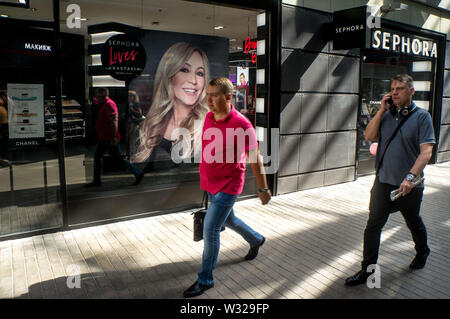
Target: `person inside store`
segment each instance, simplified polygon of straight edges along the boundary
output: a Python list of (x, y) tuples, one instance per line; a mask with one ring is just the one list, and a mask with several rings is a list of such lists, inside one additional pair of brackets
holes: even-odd
[(0, 167), (7, 166), (11, 163), (7, 160), (8, 146), (8, 98), (6, 90), (0, 90)]
[(135, 177), (135, 181), (133, 185), (138, 185), (142, 180), (144, 175), (143, 171), (122, 157), (120, 146), (120, 135), (118, 127), (118, 109), (116, 104), (113, 100), (109, 98), (109, 90), (106, 88), (97, 88), (95, 91), (95, 100), (99, 105), (99, 109), (96, 122), (96, 129), (98, 140), (94, 157), (94, 181), (85, 186), (90, 187), (101, 186), (102, 158), (107, 151), (115, 160), (115, 163), (124, 164), (127, 168)]
[[(231, 103), (233, 90), (233, 85), (229, 79), (224, 77), (220, 77), (212, 80), (207, 88), (207, 104), (210, 110), (207, 114), (203, 128), (202, 139), (202, 156), (200, 166), (200, 183), (201, 189), (207, 192), (210, 203), (205, 216), (203, 233), (204, 245), (202, 260), (202, 267), (198, 274), (197, 281), (184, 292), (184, 297), (188, 298), (200, 295), (214, 286), (213, 270), (215, 269), (218, 258), (220, 246), (220, 234), (222, 226), (232, 229), (244, 238), (249, 244), (250, 249), (244, 260), (252, 260), (258, 255), (258, 251), (265, 241), (265, 237), (251, 228), (235, 215), (233, 206), (243, 189), (245, 179), (246, 159), (249, 159), (253, 173), (255, 177), (258, 189), (258, 195), (263, 205), (267, 204), (271, 198), (271, 193), (267, 186), (264, 168), (259, 152), (254, 128), (248, 119), (236, 110)], [(227, 138), (227, 133), (230, 129), (239, 130), (245, 135), (240, 144), (231, 142)], [(211, 145), (217, 145), (217, 143), (224, 144), (217, 148), (225, 151), (216, 153), (211, 150)], [(216, 134), (219, 130), (222, 135), (222, 140), (217, 136), (211, 140), (211, 133)], [(227, 156), (231, 150), (233, 157)]]
[[(364, 233), (363, 250), (363, 258), (360, 271), (346, 280), (345, 285), (354, 286), (366, 283), (368, 278), (376, 271), (382, 229), (386, 223), (391, 212), (400, 211), (411, 233), (415, 246), (416, 254), (409, 267), (413, 269), (420, 269), (424, 267), (431, 250), (427, 243), (427, 231), (420, 214), (421, 205), (424, 189), (423, 181), (414, 186), (417, 178), (423, 177), (423, 171), (430, 159), (435, 141), (432, 119), (429, 113), (425, 110), (420, 108), (412, 101), (415, 91), (412, 76), (405, 74), (400, 74), (391, 79), (391, 91), (382, 98), (380, 108), (373, 119), (368, 124), (365, 131), (365, 140), (371, 141), (378, 139), (379, 143), (375, 161), (376, 171), (376, 176), (371, 192), (369, 208), (369, 216)], [(403, 195), (392, 202), (389, 193), (398, 188)], [(400, 122), (404, 122), (396, 134), (395, 129)]]
[(246, 95), (245, 97), (246, 92), (245, 89), (241, 88), (243, 89), (237, 89), (236, 92), (236, 106), (235, 106), (238, 111), (244, 114), (248, 113), (247, 112), (246, 105)]
[[(152, 104), (141, 126), (138, 151), (133, 157), (133, 162), (151, 162), (156, 158), (158, 149), (166, 153), (171, 154), (172, 147), (178, 143), (182, 143), (180, 157), (191, 157), (200, 152), (200, 139), (203, 121), (207, 112), (205, 86), (209, 77), (209, 61), (203, 50), (184, 42), (178, 42), (171, 46), (162, 57), (158, 66), (155, 77)], [(189, 139), (183, 139), (177, 132), (176, 128), (186, 128), (190, 133)]]
[(139, 138), (139, 132), (142, 121), (145, 119), (140, 104), (139, 97), (136, 91), (132, 90), (128, 90), (128, 110), (127, 129), (128, 143), (129, 150), (128, 154), (135, 154), (137, 150)]

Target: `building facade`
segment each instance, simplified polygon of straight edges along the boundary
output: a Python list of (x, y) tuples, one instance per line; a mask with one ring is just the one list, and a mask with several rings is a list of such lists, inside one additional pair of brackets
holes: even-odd
[[(193, 156), (183, 161), (174, 160), (172, 152), (176, 144), (160, 145), (144, 160), (137, 160), (140, 141), (138, 137), (147, 117), (155, 116), (159, 83), (173, 81), (174, 74), (157, 74), (164, 58), (182, 59), (174, 48), (184, 43), (207, 56), (200, 63), (205, 73), (196, 73), (200, 82), (216, 76), (227, 76), (236, 86), (232, 104), (254, 124), (268, 173), (269, 185), (275, 195), (356, 180), (357, 176), (373, 173), (373, 156), (369, 154), (370, 143), (363, 141), (362, 132), (379, 105), (380, 95), (389, 89), (389, 78), (398, 73), (409, 73), (416, 79), (416, 103), (429, 111), (432, 116), (438, 142), (432, 163), (450, 160), (450, 61), (447, 37), (450, 31), (449, 3), (445, 1), (337, 1), (332, 0), (314, 1), (184, 1), (180, 0), (116, 1), (59, 1), (31, 2), (0, 1), (1, 28), (0, 53), (0, 89), (8, 94), (7, 143), (2, 145), (0, 176), (0, 240), (120, 220), (174, 212), (201, 206), (203, 192), (199, 188), (198, 164)], [(98, 87), (108, 87), (111, 99), (117, 103), (122, 155), (146, 172), (140, 185), (133, 185), (134, 177), (110, 156), (103, 157), (102, 187), (85, 188), (93, 177), (94, 155), (97, 141), (96, 124), (99, 108), (93, 95)], [(256, 184), (248, 169), (246, 185), (241, 198), (255, 197)], [(204, 88), (189, 87), (190, 94)], [(158, 116), (171, 110), (162, 107)]]

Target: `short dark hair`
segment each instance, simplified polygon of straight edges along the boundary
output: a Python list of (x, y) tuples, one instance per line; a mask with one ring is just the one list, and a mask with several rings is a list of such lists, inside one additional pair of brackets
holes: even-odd
[(95, 91), (96, 95), (98, 93), (105, 93), (107, 97), (108, 95), (109, 97), (109, 89), (104, 87), (98, 87), (100, 88), (96, 88)]
[(224, 77), (213, 78), (209, 83), (209, 85), (218, 87), (221, 92), (222, 93), (226, 95), (227, 94), (232, 94), (233, 92), (233, 85), (231, 81), (228, 78)]
[(409, 88), (413, 88), (413, 79), (410, 75), (406, 74), (399, 74), (395, 76), (391, 79), (391, 85), (393, 81), (399, 81), (407, 84)]

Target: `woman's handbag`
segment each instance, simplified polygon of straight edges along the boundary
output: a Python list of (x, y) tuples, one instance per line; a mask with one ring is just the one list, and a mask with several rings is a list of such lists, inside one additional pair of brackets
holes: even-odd
[[(197, 242), (203, 239), (204, 218), (207, 212), (208, 204), (208, 196), (206, 190), (203, 195), (202, 206), (205, 207), (205, 208), (192, 213), (190, 215), (194, 215), (193, 220), (193, 240)], [(221, 231), (225, 230), (225, 227), (222, 227)]]

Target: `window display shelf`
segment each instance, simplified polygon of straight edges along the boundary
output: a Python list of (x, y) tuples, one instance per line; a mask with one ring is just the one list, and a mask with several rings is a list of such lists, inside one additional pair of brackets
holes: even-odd
[[(64, 135), (64, 140), (68, 140), (81, 139), (85, 137), (84, 114), (81, 109), (81, 105), (74, 99), (64, 99), (62, 102), (63, 127)], [(57, 141), (56, 134), (56, 103), (54, 99), (45, 100), (45, 125), (46, 143), (52, 143)]]
[(80, 118), (69, 118), (67, 119), (63, 119), (63, 124), (78, 122), (84, 122), (84, 119)]

